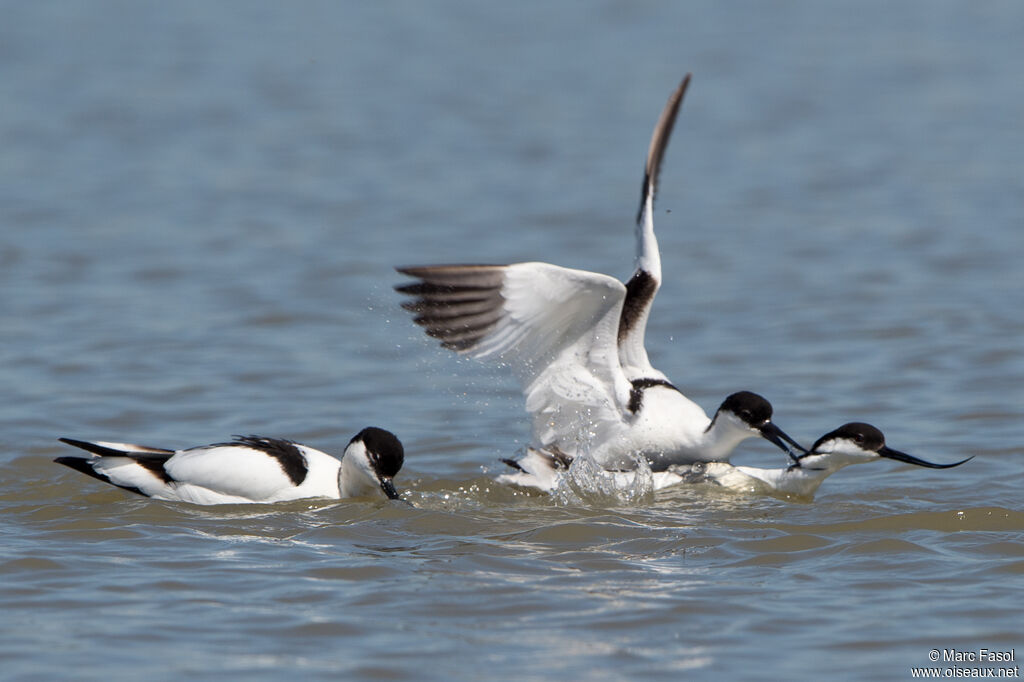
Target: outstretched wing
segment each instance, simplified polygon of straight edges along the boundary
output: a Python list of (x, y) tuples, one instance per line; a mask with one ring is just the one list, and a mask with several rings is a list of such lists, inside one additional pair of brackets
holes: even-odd
[(647, 156), (636, 229), (637, 243), (636, 270), (626, 285), (626, 294), (618, 327), (618, 341), (621, 363), (626, 374), (630, 379), (645, 378), (666, 378), (651, 366), (644, 345), (646, 324), (653, 301), (661, 282), (661, 262), (653, 225), (653, 205), (661, 163), (685, 93), (692, 75), (687, 74), (668, 100), (654, 129)]
[(541, 263), (522, 263), (510, 265), (431, 266), (399, 268), (399, 272), (421, 280), (395, 289), (415, 298), (402, 306), (416, 314), (415, 322), (425, 328), (427, 334), (440, 339), (443, 346), (476, 358), (493, 358), (509, 366), (520, 379), (533, 425), (535, 445), (547, 448), (556, 447), (571, 455), (581, 440), (589, 440), (588, 433), (596, 425), (622, 422), (630, 417), (629, 402), (631, 385), (620, 367), (616, 332), (626, 289), (618, 280), (604, 275)]

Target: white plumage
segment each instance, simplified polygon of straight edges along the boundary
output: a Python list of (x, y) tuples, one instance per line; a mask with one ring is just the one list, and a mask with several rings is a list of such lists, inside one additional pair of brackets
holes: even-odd
[(352, 438), (340, 460), (314, 448), (287, 440), (253, 436), (236, 437), (234, 441), (180, 450), (153, 448), (132, 444), (100, 441), (92, 442), (61, 438), (62, 442), (89, 451), (90, 457), (59, 457), (55, 461), (110, 484), (156, 499), (188, 502), (197, 504), (268, 503), (308, 498), (340, 498), (380, 495), (395, 499), (399, 497), (392, 481), (404, 462), (404, 450), (399, 440), (388, 431), (368, 426)]
[[(734, 466), (726, 462), (699, 462), (688, 465), (677, 465), (651, 474), (651, 490), (659, 490), (677, 485), (706, 483), (742, 492), (812, 497), (825, 479), (841, 469), (851, 465), (889, 459), (929, 468), (943, 469), (960, 466), (974, 457), (949, 464), (936, 464), (887, 447), (882, 432), (870, 424), (851, 422), (822, 436), (807, 453), (797, 456), (791, 466), (784, 468), (762, 468), (746, 466)], [(498, 481), (508, 484), (553, 493), (567, 473), (569, 462), (532, 450), (514, 464), (519, 472), (499, 476)], [(633, 486), (636, 473), (632, 471), (606, 472), (615, 490), (628, 490)]]
[(532, 423), (532, 447), (544, 455), (572, 458), (583, 451), (607, 468), (629, 467), (633, 456), (643, 455), (655, 471), (693, 462), (726, 460), (741, 440), (760, 435), (793, 455), (786, 442), (804, 450), (771, 422), (772, 406), (763, 397), (745, 391), (728, 396), (711, 419), (650, 364), (644, 344), (646, 322), (661, 279), (661, 264), (653, 226), (653, 205), (659, 167), (689, 80), (689, 74), (670, 97), (655, 128), (648, 153), (637, 223), (636, 272), (626, 284), (606, 275), (537, 262), (502, 265), (449, 265), (398, 268), (400, 272), (420, 280), (396, 289), (416, 299), (402, 304), (429, 335), (440, 339), (443, 346), (469, 356), (499, 361), (512, 369), (520, 381)]

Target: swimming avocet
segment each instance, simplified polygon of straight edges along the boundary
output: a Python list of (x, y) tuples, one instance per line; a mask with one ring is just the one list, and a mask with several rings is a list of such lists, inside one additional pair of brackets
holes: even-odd
[(63, 442), (90, 452), (91, 457), (58, 457), (55, 461), (110, 484), (156, 499), (204, 504), (269, 503), (308, 498), (345, 498), (381, 494), (391, 499), (401, 499), (392, 482), (404, 462), (404, 449), (398, 438), (384, 429), (368, 426), (351, 439), (340, 460), (316, 449), (287, 440), (254, 436), (236, 437), (234, 441), (180, 450), (153, 448), (131, 444), (98, 441), (92, 442), (61, 438)]

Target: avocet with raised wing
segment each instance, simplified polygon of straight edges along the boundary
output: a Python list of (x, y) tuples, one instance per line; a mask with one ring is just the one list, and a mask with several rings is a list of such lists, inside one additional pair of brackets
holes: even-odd
[(398, 438), (384, 429), (368, 426), (351, 439), (340, 460), (316, 449), (287, 440), (254, 436), (236, 436), (234, 441), (180, 450), (170, 450), (130, 444), (97, 441), (92, 442), (61, 438), (62, 442), (90, 452), (90, 457), (58, 457), (55, 461), (110, 484), (155, 499), (203, 504), (271, 503), (308, 498), (342, 498), (381, 495), (391, 499), (401, 499), (392, 482), (404, 462), (404, 449)]
[[(450, 265), (397, 268), (420, 281), (395, 288), (415, 299), (402, 304), (430, 336), (440, 339), (443, 346), (470, 357), (494, 359), (511, 367), (521, 381), (528, 413), (532, 419), (532, 455), (555, 463), (585, 452), (608, 469), (631, 467), (642, 455), (656, 472), (674, 465), (726, 460), (741, 441), (759, 435), (793, 455), (787, 443), (805, 451), (771, 421), (772, 407), (765, 398), (746, 391), (728, 396), (711, 418), (650, 364), (644, 344), (646, 322), (661, 279), (661, 263), (653, 225), (653, 204), (660, 166), (691, 75), (687, 75), (669, 99), (655, 127), (647, 155), (636, 231), (637, 241), (636, 271), (626, 284), (610, 276), (537, 262), (502, 265)], [(529, 456), (518, 464), (524, 471), (534, 464)]]

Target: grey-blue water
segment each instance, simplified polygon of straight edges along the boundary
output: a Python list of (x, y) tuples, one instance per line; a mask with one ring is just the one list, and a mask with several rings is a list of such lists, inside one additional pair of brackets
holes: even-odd
[[(228, 679), (908, 679), (933, 650), (1010, 650), (1024, 658), (1020, 594), (1024, 584), (1024, 80), (1024, 6), (1016, 2), (608, 3), (313, 3), (5, 2), (0, 10), (0, 514), (0, 677), (14, 680)], [(663, 170), (656, 218), (666, 272), (647, 337), (653, 362), (709, 411), (734, 389), (758, 390), (775, 404), (777, 423), (804, 443), (850, 419), (880, 426), (893, 447), (939, 462), (977, 456), (961, 468), (938, 472), (887, 462), (848, 468), (827, 481), (811, 503), (691, 487), (629, 501), (600, 497), (573, 504), (500, 488), (491, 479), (530, 437), (517, 388), (508, 373), (456, 358), (429, 342), (399, 308), (397, 264), (542, 260), (628, 277), (632, 267), (632, 227), (649, 133), (668, 94), (687, 70), (695, 73)], [(367, 500), (202, 508), (138, 498), (54, 464), (59, 435), (186, 447), (250, 433), (291, 437), (339, 455), (351, 435), (368, 423), (390, 428), (407, 444), (407, 463), (396, 482), (416, 508)], [(733, 461), (764, 466), (785, 464), (770, 444), (746, 442)]]

